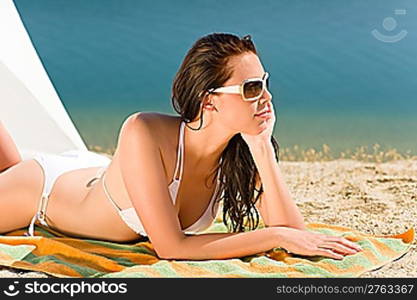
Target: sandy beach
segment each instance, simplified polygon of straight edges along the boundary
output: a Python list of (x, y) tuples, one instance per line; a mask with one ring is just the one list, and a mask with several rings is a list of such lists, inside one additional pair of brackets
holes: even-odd
[[(368, 162), (350, 159), (341, 159), (311, 162), (307, 161), (281, 161), (280, 165), (293, 198), (296, 202), (305, 218), (305, 222), (315, 222), (345, 226), (367, 233), (376, 234), (394, 234), (403, 232), (411, 227), (417, 228), (417, 159), (394, 160), (387, 162)], [(417, 258), (416, 241), (411, 250), (403, 257), (375, 271), (365, 273), (360, 277), (417, 277)], [(23, 271), (0, 267), (0, 277), (51, 277), (43, 273)]]

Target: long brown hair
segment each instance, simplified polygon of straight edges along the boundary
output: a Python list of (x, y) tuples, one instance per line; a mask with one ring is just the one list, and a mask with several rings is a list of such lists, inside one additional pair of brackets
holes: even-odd
[[(228, 62), (231, 57), (250, 52), (258, 54), (249, 34), (242, 38), (235, 35), (226, 33), (213, 33), (202, 37), (196, 41), (187, 53), (174, 79), (172, 89), (172, 105), (185, 123), (190, 129), (197, 130), (201, 129), (203, 113), (201, 108), (201, 123), (198, 129), (191, 128), (187, 123), (197, 118), (208, 89), (222, 86), (232, 75), (233, 70), (228, 66)], [(215, 197), (216, 201), (223, 201), (223, 221), (229, 231), (238, 232), (247, 230), (245, 218), (249, 221), (249, 231), (259, 226), (259, 214), (255, 205), (263, 192), (262, 184), (259, 189), (255, 188), (258, 180), (260, 182), (259, 174), (247, 144), (238, 133), (231, 138), (221, 155), (221, 162), (214, 172), (220, 168), (220, 184)], [(279, 144), (272, 135), (271, 139), (275, 152), (275, 158), (279, 163)], [(231, 221), (231, 229), (228, 225), (227, 216)], [(256, 223), (254, 217), (256, 213)]]

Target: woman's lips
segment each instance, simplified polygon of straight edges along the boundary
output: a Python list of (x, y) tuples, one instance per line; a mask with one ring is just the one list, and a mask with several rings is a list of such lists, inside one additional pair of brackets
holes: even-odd
[(254, 115), (256, 116), (261, 117), (266, 117), (270, 115), (271, 111), (272, 110), (268, 110), (268, 111), (258, 114)]

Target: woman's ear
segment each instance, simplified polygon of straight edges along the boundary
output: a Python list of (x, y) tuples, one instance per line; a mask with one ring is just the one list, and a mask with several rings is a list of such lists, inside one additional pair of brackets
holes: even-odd
[(212, 110), (218, 111), (216, 107), (215, 108), (214, 99), (215, 99), (214, 95), (207, 92), (206, 93), (203, 100), (203, 109), (209, 110), (210, 111), (214, 111)]
[(204, 107), (204, 109), (211, 111), (218, 111), (215, 105), (211, 102), (206, 102), (208, 103), (205, 103), (203, 107)]

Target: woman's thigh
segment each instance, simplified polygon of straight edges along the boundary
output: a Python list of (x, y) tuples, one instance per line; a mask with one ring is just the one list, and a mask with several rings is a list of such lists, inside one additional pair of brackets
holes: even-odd
[(0, 234), (28, 226), (33, 216), (36, 214), (42, 192), (44, 177), (43, 172), (40, 166), (36, 161), (31, 159), (27, 160), (24, 160), (0, 173)]

